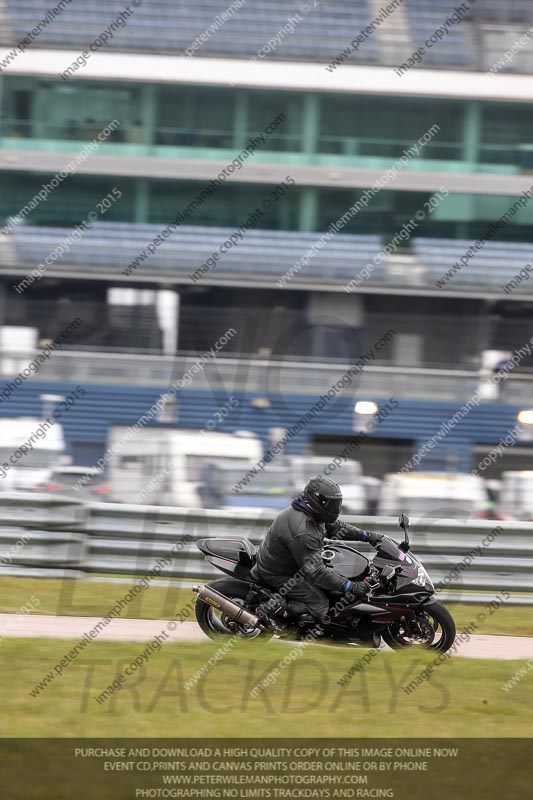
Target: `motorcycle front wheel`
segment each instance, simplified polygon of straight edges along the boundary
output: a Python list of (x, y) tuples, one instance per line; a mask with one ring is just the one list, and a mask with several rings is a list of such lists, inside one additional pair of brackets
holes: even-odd
[(382, 632), (382, 636), (387, 645), (393, 649), (399, 649), (410, 646), (417, 645), (442, 652), (446, 652), (453, 644), (456, 633), (456, 627), (452, 615), (441, 603), (434, 603), (422, 609), (417, 610), (416, 615), (421, 631), (420, 635), (414, 635), (399, 621), (394, 621)]

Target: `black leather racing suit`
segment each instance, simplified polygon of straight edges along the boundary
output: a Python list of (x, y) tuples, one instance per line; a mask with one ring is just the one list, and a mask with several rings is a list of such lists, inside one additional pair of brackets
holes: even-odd
[(258, 580), (279, 591), (283, 586), (287, 591), (283, 593), (289, 602), (290, 611), (297, 616), (307, 613), (318, 619), (326, 615), (330, 607), (325, 591), (344, 593), (347, 579), (324, 564), (321, 554), (324, 544), (324, 538), (366, 541), (365, 531), (339, 520), (330, 524), (321, 523), (301, 498), (298, 498), (274, 520), (258, 550), (257, 561), (252, 573)]

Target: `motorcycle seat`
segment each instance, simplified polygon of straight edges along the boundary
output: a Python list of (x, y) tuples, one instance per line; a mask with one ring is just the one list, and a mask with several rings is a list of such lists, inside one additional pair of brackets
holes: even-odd
[(242, 539), (242, 547), (239, 551), (239, 563), (245, 566), (251, 567), (255, 564), (257, 548), (247, 539)]
[(203, 539), (198, 542), (198, 546), (205, 554), (232, 560), (245, 567), (250, 567), (255, 563), (257, 548), (247, 538), (223, 538)]

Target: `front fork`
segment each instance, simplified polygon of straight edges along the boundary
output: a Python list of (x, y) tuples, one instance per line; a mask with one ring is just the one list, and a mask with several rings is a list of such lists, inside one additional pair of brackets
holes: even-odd
[(435, 636), (435, 631), (430, 621), (425, 617), (420, 617), (420, 613), (424, 608), (419, 606), (415, 609), (412, 609), (411, 613), (401, 623), (408, 636), (427, 644), (431, 644)]

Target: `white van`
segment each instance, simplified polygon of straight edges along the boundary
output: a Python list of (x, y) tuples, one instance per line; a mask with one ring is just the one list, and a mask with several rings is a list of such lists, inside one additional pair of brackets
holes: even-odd
[(506, 516), (516, 520), (533, 520), (533, 471), (527, 470), (515, 471), (504, 471), (502, 475), (502, 484), (499, 496), (498, 511)]
[(386, 475), (381, 490), (378, 506), (378, 516), (394, 517), (403, 511), (414, 518), (467, 519), (478, 517), (485, 508), (489, 498), (482, 478), (467, 473), (417, 472), (408, 474), (397, 473)]
[[(45, 420), (28, 417), (0, 418), (0, 491), (34, 489), (49, 481), (53, 469), (63, 462), (65, 449), (63, 430), (60, 424), (47, 425)], [(26, 452), (19, 451), (21, 446), (26, 445)]]
[(323, 471), (333, 463), (334, 456), (294, 456), (289, 459), (293, 489), (296, 494), (301, 491), (309, 478), (315, 475), (322, 474), (338, 483), (343, 493), (343, 501), (342, 514), (365, 515), (367, 504), (361, 466), (359, 462), (351, 460), (342, 463), (331, 472), (331, 465), (327, 473)]
[(199, 490), (206, 466), (212, 462), (248, 468), (261, 458), (263, 449), (260, 441), (251, 434), (234, 435), (218, 432), (202, 432), (198, 430), (155, 427), (145, 427), (130, 435), (125, 435), (127, 428), (120, 426), (112, 426), (109, 438), (109, 449), (112, 454), (109, 465), (110, 500), (116, 502), (151, 504), (190, 507), (198, 507), (203, 504)]

